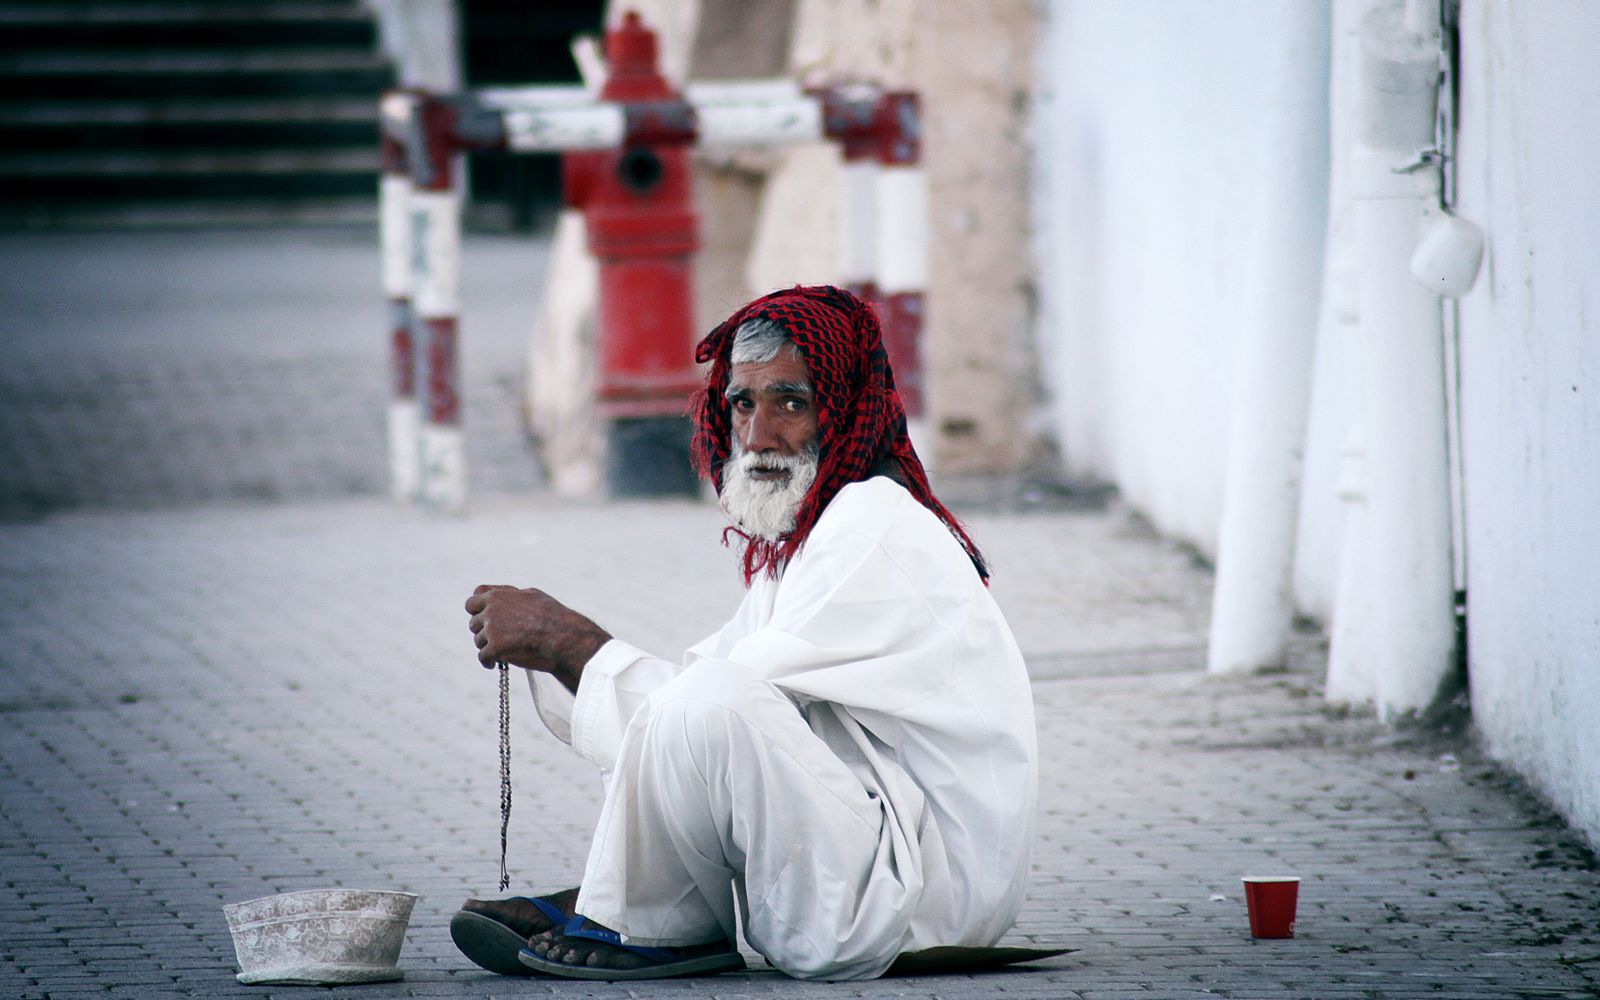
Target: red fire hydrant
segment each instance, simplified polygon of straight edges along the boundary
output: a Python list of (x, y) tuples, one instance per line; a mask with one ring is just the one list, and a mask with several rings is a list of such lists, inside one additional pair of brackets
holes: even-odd
[[(614, 495), (693, 493), (697, 486), (688, 461), (689, 424), (685, 414), (690, 393), (703, 384), (693, 364), (694, 334), (692, 256), (698, 245), (689, 155), (683, 142), (654, 143), (644, 139), (617, 151), (566, 153), (562, 161), (566, 202), (585, 213), (589, 247), (599, 264), (598, 407), (607, 424), (606, 488)], [(610, 72), (600, 98), (634, 105), (647, 101), (667, 136), (676, 131), (675, 124), (692, 131), (692, 111), (658, 71), (656, 36), (630, 11), (619, 27), (608, 32), (604, 44)]]

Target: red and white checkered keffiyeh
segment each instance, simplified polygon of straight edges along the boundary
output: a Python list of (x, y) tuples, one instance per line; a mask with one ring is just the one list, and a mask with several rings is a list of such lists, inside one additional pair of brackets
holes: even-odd
[(743, 573), (747, 586), (759, 572), (774, 577), (801, 546), (824, 509), (844, 485), (867, 479), (892, 459), (898, 466), (898, 479), (915, 498), (943, 521), (966, 551), (980, 577), (987, 580), (989, 572), (981, 554), (957, 519), (933, 495), (923, 466), (909, 439), (904, 408), (882, 340), (879, 321), (870, 304), (834, 286), (798, 286), (764, 295), (745, 306), (712, 331), (697, 345), (696, 360), (711, 365), (704, 391), (694, 396), (692, 454), (695, 469), (721, 492), (721, 472), (731, 450), (731, 413), (724, 393), (730, 378), (732, 344), (739, 326), (756, 317), (771, 320), (786, 331), (808, 364), (814, 385), (819, 424), (820, 467), (815, 481), (797, 511), (793, 530), (772, 542), (729, 528), (745, 541)]

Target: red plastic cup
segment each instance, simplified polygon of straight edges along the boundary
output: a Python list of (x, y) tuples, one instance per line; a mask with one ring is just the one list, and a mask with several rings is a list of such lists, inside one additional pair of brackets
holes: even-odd
[(1291, 876), (1246, 876), (1243, 880), (1251, 933), (1253, 938), (1272, 939), (1292, 938), (1294, 934), (1299, 878)]

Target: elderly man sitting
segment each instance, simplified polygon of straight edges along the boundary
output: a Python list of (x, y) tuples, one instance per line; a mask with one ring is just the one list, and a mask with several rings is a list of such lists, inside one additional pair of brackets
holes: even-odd
[(466, 604), (481, 663), (526, 667), (545, 724), (607, 775), (606, 795), (580, 888), (542, 897), (468, 901), (452, 922), (452, 935), (465, 955), (491, 971), (614, 980), (704, 974), (744, 967), (735, 939), (740, 920), (749, 946), (791, 977), (864, 980), (961, 946), (991, 946), (1014, 922), (1025, 889), (1035, 808), (1037, 757), (1032, 699), (1021, 655), (988, 590), (986, 563), (959, 523), (936, 499), (906, 433), (905, 416), (872, 308), (846, 291), (824, 286), (783, 290), (753, 301), (706, 337), (696, 354), (711, 370), (695, 406), (694, 462), (713, 482), (740, 541), (747, 596), (728, 624), (673, 663), (647, 655), (536, 589), (480, 586)]

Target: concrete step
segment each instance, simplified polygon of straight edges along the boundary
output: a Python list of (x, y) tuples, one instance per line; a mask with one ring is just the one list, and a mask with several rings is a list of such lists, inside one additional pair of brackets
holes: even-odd
[(0, 227), (113, 227), (370, 223), (378, 173), (377, 100), (394, 75), (377, 48), (373, 13), (358, 0), (0, 0)]
[(249, 97), (280, 97), (351, 94), (376, 94), (392, 83), (392, 72), (385, 60), (373, 52), (297, 47), (244, 51), (223, 50), (85, 51), (43, 50), (0, 54), (0, 75), (13, 99), (40, 99), (89, 98), (106, 100), (132, 97), (162, 99), (230, 96)]
[[(186, 162), (160, 164), (167, 172), (131, 172), (107, 170), (72, 173), (40, 171), (31, 175), (0, 175), (0, 224), (28, 224), (57, 210), (51, 206), (100, 205), (122, 201), (142, 203), (151, 208), (160, 203), (209, 200), (356, 199), (376, 200), (377, 168), (361, 169), (367, 154), (352, 151), (331, 163), (308, 154), (284, 155), (272, 163), (241, 157), (218, 157), (206, 163), (199, 154)], [(346, 168), (337, 172), (329, 166)]]
[(31, 176), (0, 177), (0, 218), (33, 219), (46, 204), (104, 204), (115, 200), (154, 203), (190, 200), (214, 200), (362, 198), (376, 199), (377, 171), (353, 169), (335, 173), (310, 163), (294, 170), (282, 164), (272, 169), (244, 160), (235, 166), (220, 162), (216, 169), (194, 169), (190, 172), (73, 174), (43, 173)]
[(359, 4), (344, 0), (257, 0), (253, 2), (207, 2), (203, 0), (168, 0), (154, 3), (128, 2), (65, 2), (58, 0), (43, 2), (17, 2), (0, 2), (0, 28), (34, 28), (61, 25), (84, 26), (100, 24), (145, 24), (244, 21), (255, 23), (316, 21), (370, 23), (371, 15)]
[(376, 147), (379, 138), (375, 120), (305, 120), (287, 117), (273, 120), (222, 120), (210, 122), (153, 121), (86, 124), (10, 124), (0, 120), (0, 148), (15, 153), (61, 151), (103, 151), (109, 153), (130, 150), (162, 151), (211, 148), (245, 150), (291, 147), (322, 149), (337, 147)]
[(157, 101), (43, 101), (0, 105), (0, 148), (14, 152), (77, 149), (258, 148), (276, 146), (374, 146), (377, 141), (377, 101), (364, 97), (304, 97), (224, 100), (206, 98)]
[(145, 101), (111, 99), (74, 101), (32, 100), (25, 103), (0, 104), (0, 127), (91, 127), (137, 125), (187, 125), (233, 123), (267, 124), (286, 121), (311, 122), (372, 123), (377, 122), (377, 102), (362, 96), (312, 96), (302, 97), (272, 97), (226, 100), (200, 97)]
[(97, 152), (72, 150), (25, 153), (0, 153), (0, 178), (26, 178), (60, 176), (148, 176), (225, 174), (302, 173), (352, 173), (375, 174), (380, 164), (376, 145), (345, 148), (313, 150), (294, 148), (263, 149), (254, 151), (222, 150), (141, 151), (127, 150)]
[(246, 228), (298, 226), (366, 226), (376, 222), (376, 199), (370, 196), (303, 196), (281, 199), (195, 199), (91, 201), (80, 200), (52, 201), (33, 199), (14, 204), (0, 203), (0, 227), (16, 230), (36, 229), (110, 231), (133, 230)]
[(160, 50), (137, 51), (109, 49), (53, 50), (38, 49), (0, 55), (0, 72), (38, 75), (125, 74), (200, 74), (220, 72), (253, 72), (291, 69), (304, 72), (328, 72), (381, 69), (387, 66), (378, 54), (355, 51), (294, 47), (241, 52), (226, 49)]
[(16, 152), (89, 151), (116, 153), (136, 149), (155, 151), (191, 150), (212, 147), (244, 151), (293, 146), (309, 150), (335, 149), (342, 147), (377, 146), (377, 128), (371, 123), (328, 123), (287, 121), (278, 123), (189, 126), (150, 125), (132, 126), (102, 126), (92, 129), (0, 127), (0, 147)]
[(287, 45), (328, 46), (373, 46), (376, 36), (371, 14), (351, 2), (295, 3), (171, 3), (149, 4), (111, 3), (13, 3), (0, 3), (0, 51), (33, 50), (43, 48), (181, 48), (225, 45), (252, 48)]

